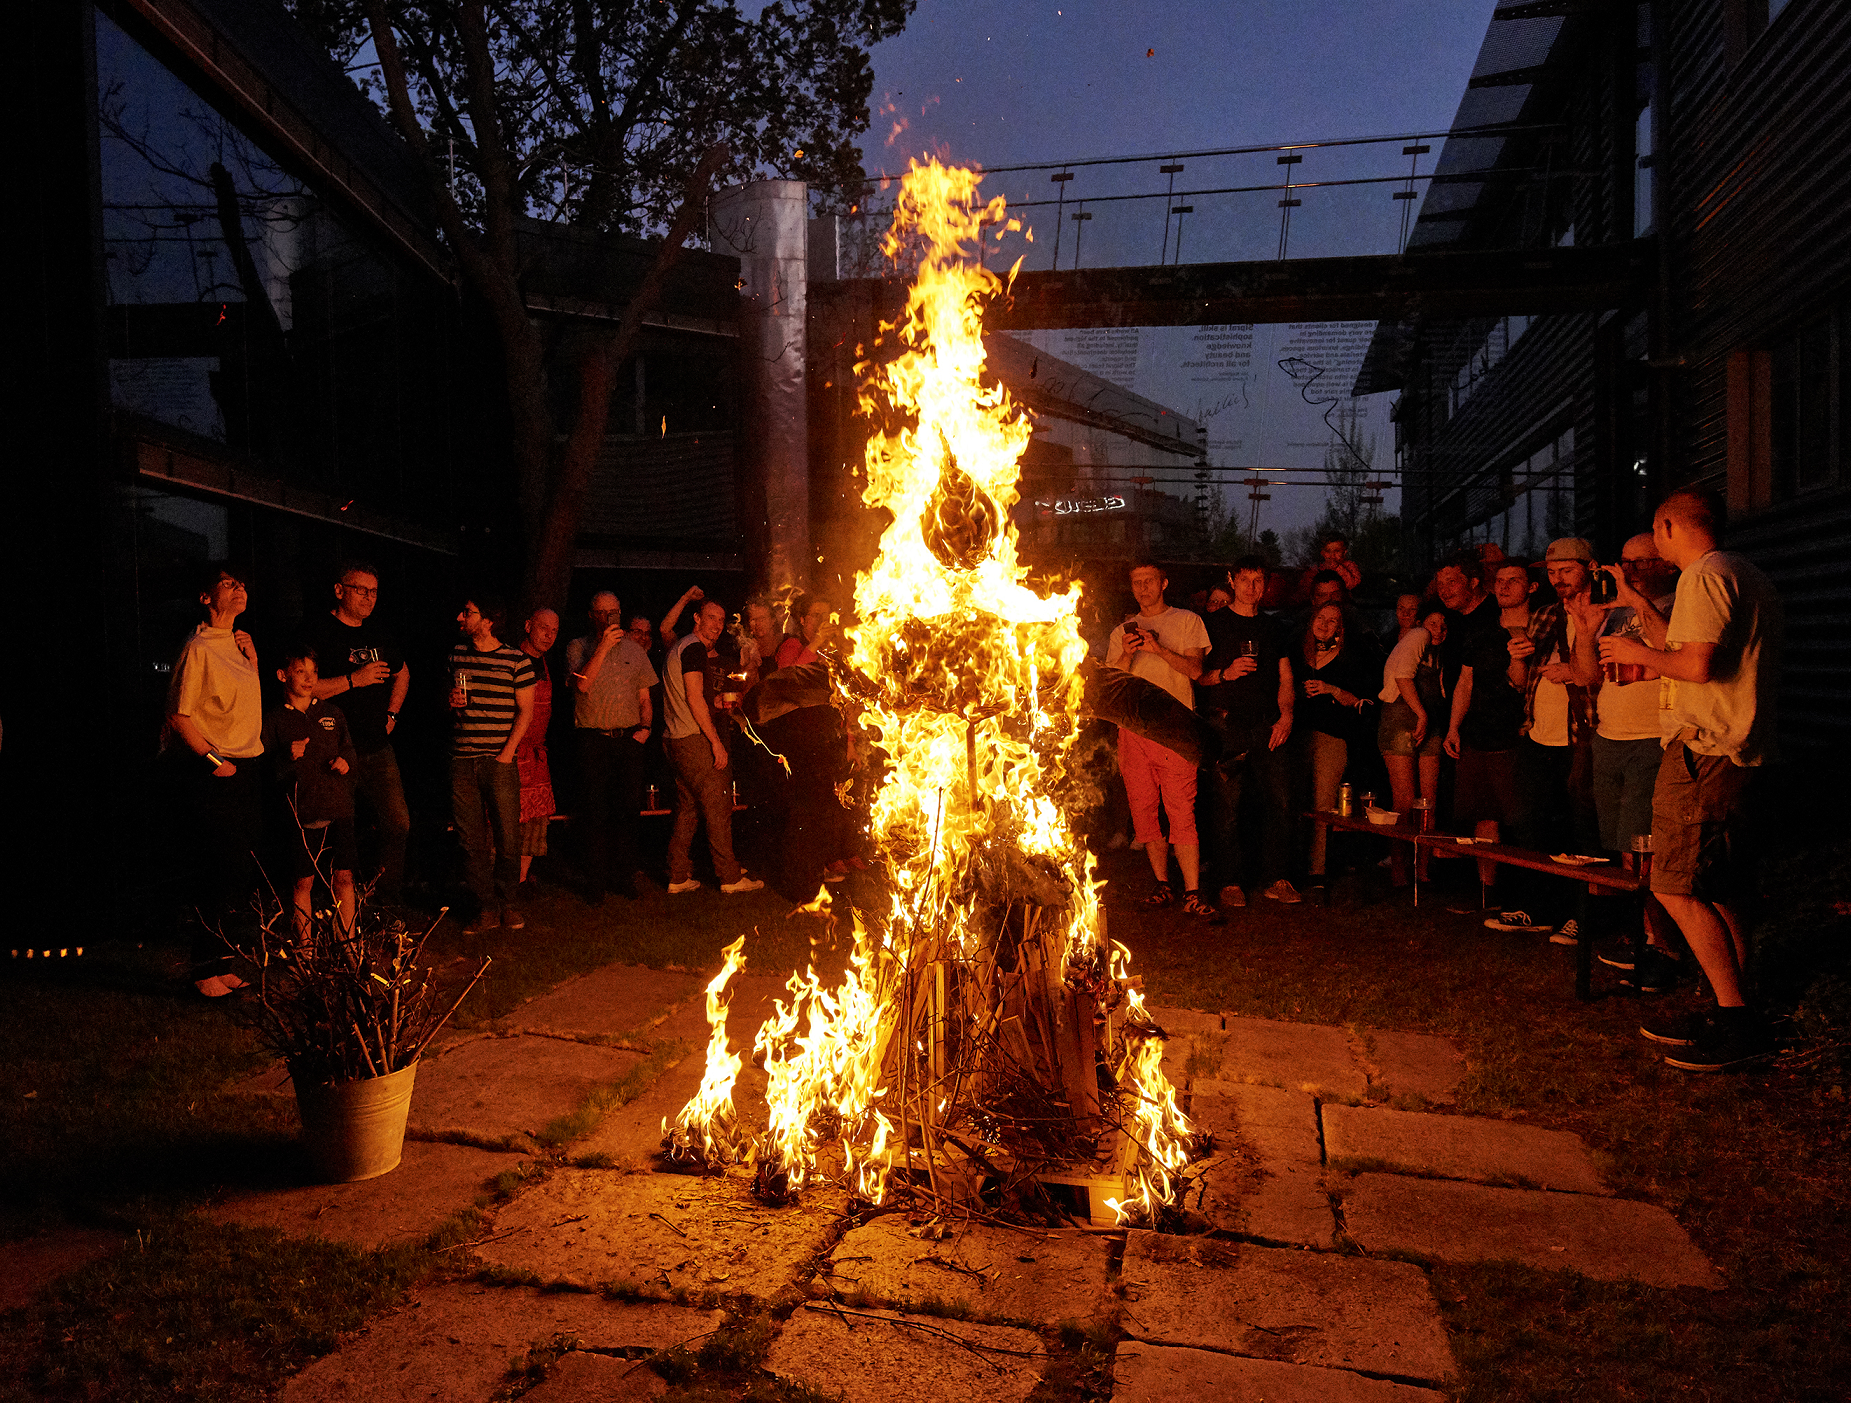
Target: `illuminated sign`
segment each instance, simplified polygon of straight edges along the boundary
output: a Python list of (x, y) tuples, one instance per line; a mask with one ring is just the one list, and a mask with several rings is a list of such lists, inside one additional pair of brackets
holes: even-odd
[(1091, 499), (1071, 499), (1037, 500), (1034, 505), (1039, 515), (1045, 517), (1092, 513), (1125, 509), (1128, 503), (1124, 497), (1115, 495)]

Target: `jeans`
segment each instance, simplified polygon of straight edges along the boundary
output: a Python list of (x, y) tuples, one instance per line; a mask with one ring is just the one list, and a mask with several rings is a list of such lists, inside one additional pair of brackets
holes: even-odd
[[(456, 756), (451, 757), (453, 821), (465, 854), (465, 880), (484, 908), (496, 903), (510, 905), (519, 882), (519, 781), (515, 763), (502, 764), (492, 755)], [(490, 848), (492, 837), (494, 852), (491, 885)]]
[(628, 892), (642, 864), (640, 850), (640, 814), (648, 754), (646, 745), (633, 739), (628, 731), (612, 735), (594, 729), (580, 728), (576, 731), (580, 769), (580, 816), (582, 823), (587, 899), (597, 900), (610, 885)]
[[(1313, 729), (1292, 743), (1301, 747), (1300, 761), (1308, 778), (1313, 809), (1323, 811), (1336, 810), (1338, 793), (1349, 758), (1347, 741)], [(1321, 877), (1326, 873), (1329, 830), (1324, 824), (1313, 824), (1308, 867), (1310, 876)]]
[(692, 736), (667, 740), (667, 750), (676, 778), (676, 796), (668, 857), (668, 876), (671, 884), (687, 881), (691, 876), (690, 850), (697, 826), (704, 818), (715, 875), (722, 886), (737, 881), (743, 873), (732, 851), (731, 835), (733, 767), (715, 768), (712, 744), (700, 731)]
[(394, 750), (388, 745), (379, 750), (358, 756), (358, 764), (354, 772), (356, 797), (372, 809), (378, 826), (380, 871), (379, 887), (381, 894), (390, 899), (401, 890), (404, 882), (407, 844), (410, 830), (410, 815)]
[(1209, 784), (1213, 862), (1221, 886), (1242, 885), (1238, 877), (1242, 866), (1238, 824), (1243, 794), (1251, 784), (1251, 798), (1260, 805), (1260, 858), (1257, 885), (1266, 886), (1287, 875), (1287, 857), (1292, 826), (1288, 773), (1284, 746), (1278, 752), (1268, 748), (1273, 722), (1244, 725), (1230, 721), (1225, 714), (1208, 713), (1204, 718), (1222, 737), (1221, 758), (1204, 769)]

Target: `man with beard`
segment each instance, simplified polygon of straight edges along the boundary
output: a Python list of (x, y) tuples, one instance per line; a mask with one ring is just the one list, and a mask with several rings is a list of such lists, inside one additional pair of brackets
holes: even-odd
[(594, 907), (600, 904), (608, 887), (631, 899), (644, 895), (640, 835), (640, 817), (654, 717), (652, 691), (658, 679), (645, 650), (624, 630), (620, 600), (610, 591), (595, 593), (588, 608), (589, 633), (568, 643), (566, 658), (572, 687), (574, 727), (578, 755), (586, 902)]

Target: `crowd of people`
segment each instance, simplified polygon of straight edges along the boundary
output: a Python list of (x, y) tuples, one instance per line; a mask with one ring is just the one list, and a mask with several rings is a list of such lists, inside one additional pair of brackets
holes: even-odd
[[(1700, 1024), (1647, 1028), (1679, 1065), (1731, 1063), (1761, 1047), (1766, 1033), (1747, 1006), (1745, 904), (1752, 890), (1750, 781), (1774, 754), (1774, 692), (1781, 645), (1781, 605), (1758, 569), (1720, 548), (1721, 505), (1703, 492), (1680, 491), (1604, 566), (1583, 538), (1554, 540), (1536, 563), (1473, 550), (1444, 561), (1425, 588), (1396, 599), (1393, 624), (1379, 637), (1351, 598), (1362, 577), (1341, 536), (1328, 539), (1298, 607), (1268, 609), (1268, 564), (1247, 556), (1191, 610), (1168, 603), (1163, 569), (1141, 563), (1128, 576), (1137, 607), (1106, 639), (1104, 661), (1164, 691), (1214, 735), (1205, 764), (1130, 728), (1119, 729), (1116, 758), (1132, 829), (1154, 876), (1147, 904), (1221, 922), (1252, 893), (1291, 905), (1330, 881), (1330, 827), (1302, 815), (1335, 810), (1344, 784), (1403, 818), (1552, 856), (1651, 855), (1643, 957), (1609, 953), (1643, 992), (1670, 988), (1700, 965), (1718, 1005)], [(464, 600), (448, 661), (450, 814), (474, 908), (468, 930), (523, 927), (520, 892), (560, 810), (548, 737), (571, 728), (567, 765), (583, 900), (648, 894), (641, 822), (673, 788), (665, 880), (671, 895), (697, 890), (692, 845), (701, 831), (721, 893), (761, 890), (735, 848), (735, 812), (749, 861), (797, 901), (866, 864), (842, 788), (863, 765), (819, 661), (838, 625), (829, 600), (797, 596), (784, 633), (768, 600), (749, 600), (729, 631), (727, 608), (695, 587), (654, 624), (605, 591), (591, 598), (584, 631), (553, 661), (562, 621), (541, 607), (513, 627), (503, 601), (481, 591)], [(200, 584), (204, 620), (186, 641), (172, 675), (166, 729), (201, 876), (194, 982), (210, 998), (240, 985), (215, 926), (251, 898), (267, 809), (283, 802), (291, 897), (305, 920), (320, 881), (345, 919), (353, 919), (362, 812), (376, 831), (377, 860), (363, 874), (389, 902), (402, 892), (412, 820), (392, 740), (412, 681), (400, 641), (374, 619), (381, 581), (370, 564), (347, 562), (334, 580), (333, 601), (278, 658), (282, 700), (265, 715), (256, 645), (238, 625), (249, 591), (233, 570), (214, 566)], [(1498, 900), (1486, 926), (1579, 943), (1571, 885), (1550, 874), (1480, 860), (1481, 879)], [(1410, 881), (1408, 846), (1394, 843), (1391, 880)]]
[[(522, 929), (521, 892), (561, 810), (549, 737), (569, 731), (561, 789), (573, 796), (580, 894), (594, 908), (612, 891), (631, 898), (651, 893), (641, 823), (670, 789), (667, 892), (696, 891), (692, 845), (702, 831), (719, 891), (731, 895), (763, 889), (735, 852), (735, 813), (743, 809), (750, 859), (799, 901), (866, 864), (837, 787), (852, 776), (849, 742), (820, 668), (809, 668), (837, 625), (827, 599), (798, 596), (786, 638), (769, 601), (752, 599), (729, 633), (727, 608), (693, 587), (656, 624), (604, 591), (591, 598), (586, 631), (554, 658), (562, 624), (553, 609), (536, 608), (514, 628), (501, 597), (477, 591), (463, 601), (447, 663), (449, 812), (473, 909), (465, 930)], [(202, 621), (184, 643), (171, 677), (163, 742), (174, 768), (186, 845), (194, 860), (197, 927), (193, 979), (201, 995), (218, 998), (242, 986), (220, 931), (249, 912), (262, 854), (287, 865), (296, 918), (306, 924), (319, 887), (349, 924), (354, 920), (356, 873), (387, 903), (403, 898), (412, 817), (392, 740), (412, 682), (400, 640), (374, 618), (381, 581), (371, 564), (350, 560), (336, 572), (331, 610), (307, 620), (277, 657), (281, 700), (266, 711), (257, 645), (238, 624), (250, 601), (237, 571), (215, 563), (201, 579)], [(356, 822), (368, 819), (376, 858), (362, 870)], [(791, 685), (761, 685), (780, 671)]]
[[(1584, 538), (1554, 540), (1538, 562), (1506, 558), (1495, 548), (1465, 551), (1444, 562), (1424, 589), (1397, 598), (1393, 626), (1379, 639), (1349, 597), (1359, 578), (1342, 537), (1328, 538), (1303, 609), (1267, 612), (1268, 564), (1256, 556), (1237, 561), (1196, 612), (1168, 603), (1165, 572), (1147, 563), (1129, 572), (1138, 610), (1110, 633), (1104, 661), (1156, 685), (1194, 712), (1220, 743), (1206, 764), (1122, 727), (1117, 754), (1133, 830), (1155, 880), (1146, 904), (1220, 922), (1252, 892), (1288, 905), (1326, 887), (1331, 827), (1304, 815), (1336, 811), (1340, 785), (1375, 796), (1405, 824), (1430, 808), (1434, 827), (1539, 853), (1650, 864), (1641, 959), (1625, 945), (1601, 955), (1645, 993), (1672, 988), (1700, 966), (1717, 1006), (1697, 1020), (1644, 1025), (1673, 1065), (1698, 1069), (1735, 1065), (1766, 1050), (1766, 1029), (1747, 1006), (1745, 908), (1754, 893), (1752, 780), (1775, 755), (1774, 699), (1782, 637), (1782, 606), (1764, 575), (1745, 559), (1721, 549), (1722, 505), (1707, 492), (1678, 491), (1656, 509), (1652, 530), (1627, 540), (1617, 562), (1602, 565)], [(1485, 925), (1572, 945), (1591, 937), (1573, 914), (1574, 885), (1551, 873), (1480, 860), (1480, 876), (1496, 905)], [(1408, 844), (1392, 843), (1392, 881), (1410, 881)]]

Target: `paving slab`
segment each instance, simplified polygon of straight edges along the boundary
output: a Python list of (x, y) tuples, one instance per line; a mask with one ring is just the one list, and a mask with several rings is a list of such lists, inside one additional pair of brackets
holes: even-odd
[(284, 1403), (405, 1403), (411, 1400), (438, 1400), (442, 1403), (486, 1403), (509, 1383), (508, 1371), (531, 1346), (552, 1344), (561, 1335), (590, 1350), (663, 1350), (716, 1329), (725, 1317), (718, 1311), (700, 1311), (652, 1303), (618, 1303), (590, 1294), (454, 1284), (418, 1288), (406, 1305), (376, 1318), (365, 1330), (288, 1381), (281, 1394)]
[(1346, 1033), (1341, 1027), (1243, 1017), (1230, 1014), (1226, 1018), (1227, 1049), (1217, 1078), (1226, 1081), (1277, 1086), (1329, 1097), (1361, 1099), (1368, 1090), (1368, 1077), (1353, 1058)]
[(887, 1213), (846, 1233), (832, 1255), (826, 1282), (840, 1295), (861, 1295), (903, 1310), (933, 1301), (964, 1303), (980, 1319), (1038, 1325), (1091, 1317), (1106, 1306), (1112, 1242), (1101, 1235), (1076, 1232), (1022, 1232), (974, 1222), (942, 1242), (912, 1236), (912, 1225), (905, 1213)]
[(622, 1039), (643, 1042), (653, 1038), (673, 1006), (694, 1000), (703, 993), (705, 978), (693, 973), (613, 964), (568, 981), (514, 1009), (496, 1023), (500, 1030), (551, 1034), (564, 1037)]
[(523, 1403), (639, 1403), (664, 1396), (668, 1389), (666, 1381), (645, 1364), (622, 1357), (572, 1350), (559, 1358), (547, 1372), (542, 1382), (521, 1396)]
[(410, 1123), (412, 1133), (427, 1136), (463, 1134), (482, 1141), (532, 1142), (550, 1121), (578, 1109), (594, 1087), (619, 1080), (642, 1059), (638, 1052), (556, 1038), (524, 1035), (473, 1039), (421, 1064), (412, 1095)]
[(307, 1184), (237, 1195), (205, 1211), (210, 1219), (242, 1226), (273, 1228), (289, 1236), (345, 1241), (371, 1249), (420, 1240), (485, 1193), (488, 1180), (525, 1162), (525, 1155), (446, 1143), (407, 1141), (400, 1166), (383, 1176), (351, 1184)]
[(828, 1306), (807, 1306), (795, 1312), (768, 1353), (766, 1366), (780, 1377), (852, 1403), (888, 1403), (908, 1399), (967, 1399), (993, 1403), (1019, 1403), (1036, 1388), (1046, 1351), (1039, 1337), (1029, 1331), (925, 1316), (907, 1316), (886, 1312), (840, 1312)]
[[(1214, 1226), (1273, 1242), (1329, 1249), (1337, 1226), (1323, 1182), (1316, 1104), (1310, 1093), (1212, 1080), (1196, 1084), (1191, 1101), (1191, 1117), (1198, 1126), (1215, 1133), (1218, 1155), (1199, 1168), (1205, 1182), (1199, 1203), (1191, 1202)], [(1224, 1142), (1244, 1149), (1230, 1158), (1219, 1153)]]
[(1128, 1235), (1120, 1277), (1126, 1302), (1121, 1326), (1133, 1339), (1411, 1379), (1444, 1381), (1455, 1373), (1451, 1351), (1424, 1273), (1411, 1264), (1135, 1231)]
[(1331, 1164), (1385, 1168), (1402, 1172), (1588, 1194), (1607, 1193), (1587, 1147), (1578, 1135), (1489, 1118), (1331, 1105), (1322, 1110), (1326, 1152)]
[(625, 1282), (649, 1294), (667, 1296), (679, 1291), (771, 1301), (796, 1294), (797, 1283), (825, 1248), (846, 1205), (839, 1191), (810, 1188), (795, 1205), (771, 1209), (752, 1197), (748, 1175), (702, 1176), (562, 1169), (497, 1212), (491, 1236), (476, 1252), (490, 1263), (584, 1289)]
[(1451, 1039), (1430, 1035), (1370, 1028), (1372, 1080), (1391, 1096), (1417, 1096), (1432, 1104), (1453, 1104), (1465, 1072), (1465, 1060)]
[(1180, 1399), (1212, 1400), (1216, 1403), (1439, 1403), (1446, 1395), (1432, 1390), (1333, 1369), (1241, 1357), (1195, 1349), (1165, 1347), (1127, 1341), (1119, 1346), (1114, 1363), (1114, 1403), (1174, 1403)]
[(1147, 1010), (1156, 1023), (1174, 1038), (1189, 1034), (1209, 1034), (1220, 1035), (1223, 1031), (1223, 1016), (1220, 1012), (1147, 1006)]
[(1603, 1280), (1630, 1280), (1661, 1287), (1693, 1286), (1719, 1288), (1718, 1274), (1670, 1214), (1657, 1206), (1617, 1199), (1485, 1186), (1371, 1173), (1358, 1176), (1343, 1197), (1347, 1233), (1367, 1251), (1403, 1250), (1446, 1262), (1513, 1260), (1543, 1270), (1568, 1269)]
[(19, 1309), (29, 1304), (38, 1294), (60, 1278), (114, 1251), (125, 1240), (120, 1232), (67, 1226), (20, 1240), (0, 1244), (0, 1311)]

